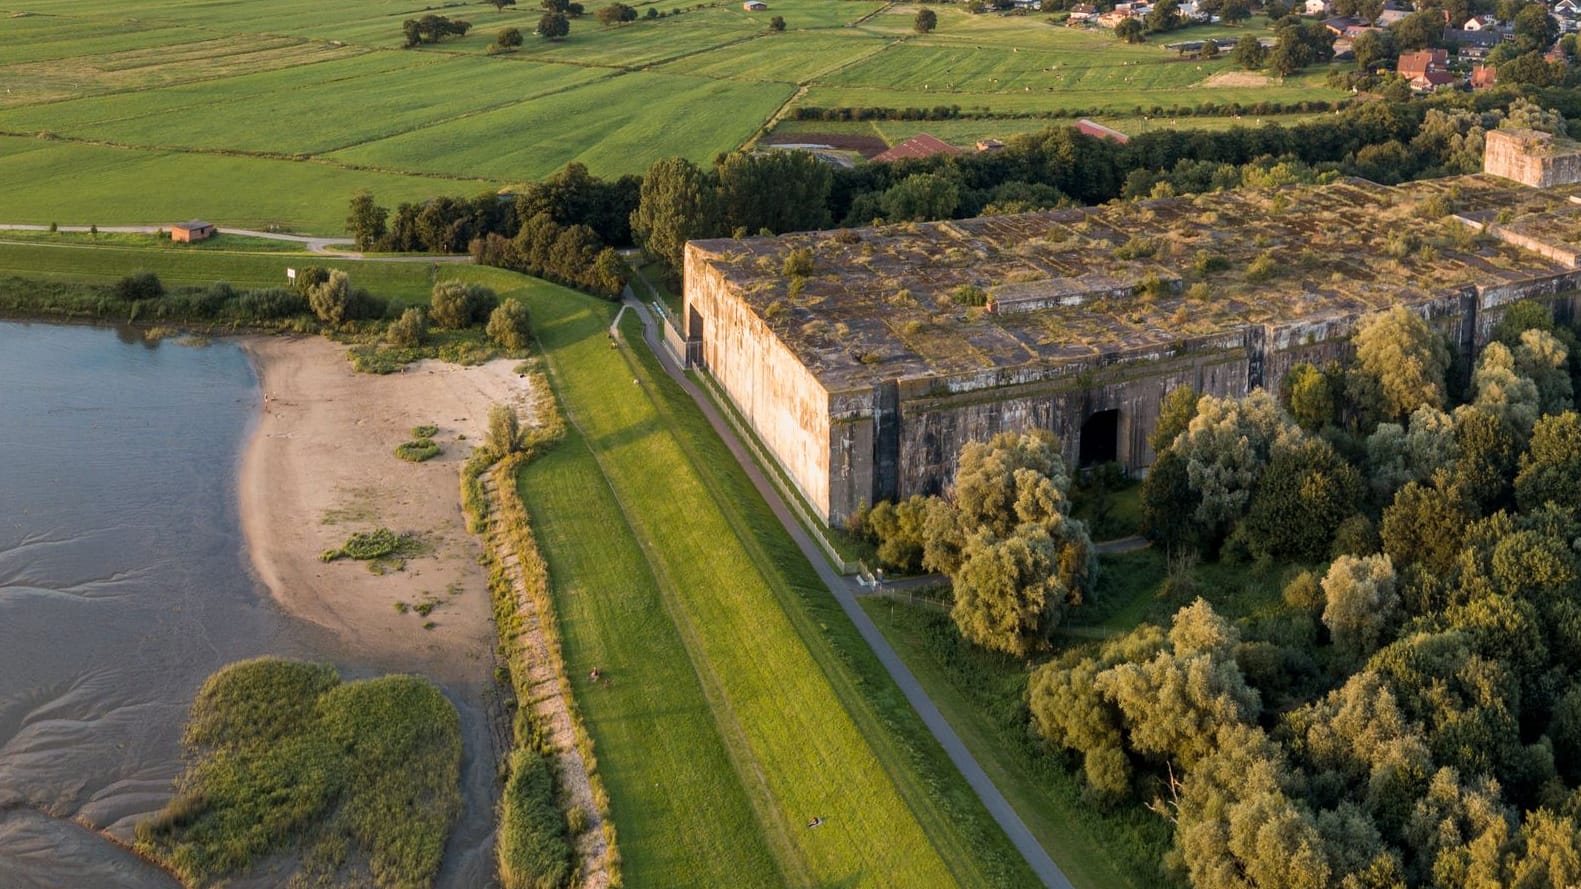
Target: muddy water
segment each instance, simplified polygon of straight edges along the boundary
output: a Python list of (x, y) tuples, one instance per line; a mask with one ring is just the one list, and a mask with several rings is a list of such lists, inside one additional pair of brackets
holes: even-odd
[[(265, 653), (334, 661), (349, 677), (380, 672), (321, 631), (280, 613), (250, 574), (236, 508), (236, 466), (260, 399), (252, 372), (241, 349), (222, 341), (205, 347), (143, 343), (135, 333), (102, 328), (0, 323), (0, 888), (74, 886), (172, 887), (176, 883), (111, 840), (130, 840), (136, 821), (164, 805), (182, 765), (179, 741), (186, 710), (204, 677), (228, 662)], [(452, 840), (441, 884), (467, 887), (487, 884), (493, 769), (477, 689), (447, 688), (461, 710), (468, 754), (463, 777), (466, 810)]]

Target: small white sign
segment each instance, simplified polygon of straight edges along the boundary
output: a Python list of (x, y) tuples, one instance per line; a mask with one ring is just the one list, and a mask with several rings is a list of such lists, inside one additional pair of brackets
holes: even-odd
[(288, 280), (294, 282), (296, 278), (297, 274), (296, 269), (292, 268), (287, 268), (286, 273)]

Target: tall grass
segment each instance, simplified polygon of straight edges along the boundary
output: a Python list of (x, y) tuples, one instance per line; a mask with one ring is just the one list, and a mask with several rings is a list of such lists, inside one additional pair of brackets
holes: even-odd
[(447, 836), (460, 807), (459, 778), (461, 751), (459, 719), (454, 707), (427, 680), (401, 674), (342, 684), (331, 666), (263, 658), (231, 664), (209, 677), (195, 699), (184, 738), (192, 764), (179, 780), (176, 795), (163, 810), (136, 826), (136, 848), (197, 887), (242, 874), (266, 855), (297, 852), (296, 872), (305, 882), (366, 883), (386, 889), (424, 889), (437, 875)]

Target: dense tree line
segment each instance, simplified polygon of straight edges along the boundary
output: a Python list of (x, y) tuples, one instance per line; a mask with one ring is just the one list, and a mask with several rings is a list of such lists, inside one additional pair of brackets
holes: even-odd
[(1278, 395), (1257, 391), (1240, 400), (1176, 394), (1166, 400), (1156, 441), (1162, 452), (1143, 489), (1153, 533), (1170, 545), (1228, 557), (1317, 563), (1290, 583), (1279, 607), (1233, 623), (1202, 598), (1177, 613), (1168, 629), (1147, 625), (1098, 647), (1068, 654), (1036, 670), (1028, 690), (1033, 727), (1052, 747), (1076, 755), (1091, 794), (1112, 804), (1147, 804), (1174, 825), (1175, 845), (1166, 867), (1195, 887), (1570, 886), (1581, 880), (1581, 686), (1581, 555), (1581, 415), (1575, 411), (1576, 335), (1554, 323), (1545, 305), (1520, 304), (1506, 314), (1464, 385), (1458, 385), (1444, 339), (1419, 317), (1399, 307), (1366, 320), (1356, 334), (1356, 360), (1349, 368), (1297, 366)]
[[(945, 219), (1240, 187), (1322, 182), (1341, 175), (1358, 175), (1385, 183), (1480, 170), (1483, 133), (1506, 118), (1562, 127), (1562, 119), (1538, 106), (1581, 114), (1581, 96), (1570, 90), (1549, 90), (1533, 104), (1508, 91), (1448, 97), (1425, 103), (1368, 102), (1316, 121), (1287, 126), (1272, 124), (1219, 131), (1163, 130), (1138, 135), (1125, 144), (1092, 138), (1066, 126), (1015, 136), (999, 151), (833, 168), (802, 152), (732, 153), (704, 166), (678, 157), (658, 161), (643, 175), (600, 180), (577, 163), (514, 196), (444, 197), (397, 207), (393, 215), (365, 195), (354, 199), (348, 227), (364, 249), (461, 253), (480, 243), (487, 257), (508, 255), (500, 241), (516, 241), (525, 223), (543, 213), (561, 229), (584, 226), (596, 236), (595, 257), (606, 247), (637, 244), (679, 274), (684, 241), (898, 221)], [(564, 258), (528, 251), (508, 260), (514, 267), (597, 288), (578, 272), (586, 239), (572, 238), (579, 251)]]

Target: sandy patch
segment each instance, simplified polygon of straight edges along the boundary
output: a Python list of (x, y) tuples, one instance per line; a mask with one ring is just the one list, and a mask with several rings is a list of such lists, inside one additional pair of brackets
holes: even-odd
[(1223, 71), (1193, 85), (1190, 88), (1252, 88), (1268, 86), (1273, 82), (1266, 74), (1250, 71)]
[[(403, 373), (379, 376), (354, 373), (341, 346), (320, 338), (252, 338), (242, 344), (254, 362), (265, 398), (261, 415), (243, 459), (240, 498), (242, 521), (255, 570), (279, 603), (292, 614), (327, 628), (360, 655), (388, 668), (421, 672), (440, 680), (475, 680), (491, 675), (494, 638), (486, 576), (480, 566), (481, 542), (466, 532), (459, 502), (459, 468), (475, 443), (483, 440), (489, 407), (498, 402), (528, 407), (536, 396), (531, 381), (514, 373), (515, 361), (501, 360), (470, 369), (428, 360), (411, 366)], [(379, 527), (420, 536), (425, 550), (399, 570), (378, 576), (356, 561), (321, 562), (320, 552), (342, 545), (351, 533)], [(418, 465), (395, 458), (392, 450), (422, 423), (438, 426), (442, 455)], [(433, 610), (424, 617), (415, 608), (431, 601)]]

